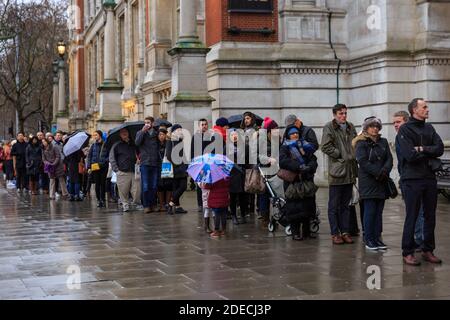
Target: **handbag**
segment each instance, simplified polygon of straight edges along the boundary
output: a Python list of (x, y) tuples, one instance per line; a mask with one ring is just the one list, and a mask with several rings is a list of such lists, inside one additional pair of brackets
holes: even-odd
[(393, 199), (395, 199), (398, 195), (398, 191), (394, 181), (390, 178), (388, 178), (388, 180), (386, 184), (387, 193), (387, 197)]
[(79, 162), (78, 165), (78, 173), (82, 175), (84, 175), (86, 173), (86, 169), (83, 162)]
[(161, 179), (165, 179), (174, 178), (173, 166), (171, 162), (168, 161), (167, 157), (164, 157), (161, 168)]
[(136, 180), (140, 180), (141, 178), (140, 166), (139, 164), (135, 164), (135, 175), (134, 179)]
[(432, 171), (435, 173), (442, 171), (444, 171), (441, 159), (437, 158), (432, 158), (430, 159), (429, 159), (428, 163)]
[(55, 167), (53, 165), (46, 163), (44, 165), (44, 172), (48, 174), (54, 174), (55, 170)]
[(261, 174), (258, 169), (252, 168), (254, 169), (247, 169), (246, 172), (245, 182), (244, 189), (245, 192), (250, 193), (261, 194), (265, 192), (266, 188), (263, 177), (262, 178)]
[(308, 180), (304, 180), (302, 181), (293, 183), (288, 186), (285, 193), (286, 199), (292, 200), (296, 200), (313, 197), (317, 191), (318, 189), (317, 185), (312, 181)]
[(349, 206), (354, 206), (359, 203), (359, 191), (356, 185), (357, 184), (353, 184), (352, 195), (352, 197), (350, 201)]
[[(99, 171), (100, 169), (100, 163), (96, 162), (97, 163), (92, 163), (91, 166), (91, 171)], [(105, 143), (103, 143), (101, 148), (100, 150), (99, 157), (101, 156), (103, 149)]]
[(297, 173), (293, 172), (289, 170), (284, 169), (280, 169), (277, 173), (277, 176), (284, 181), (289, 182), (291, 183), (295, 181), (295, 179), (300, 175)]

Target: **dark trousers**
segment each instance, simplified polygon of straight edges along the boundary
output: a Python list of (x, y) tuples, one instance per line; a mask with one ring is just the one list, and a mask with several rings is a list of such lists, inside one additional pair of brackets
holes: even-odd
[(16, 188), (20, 190), (24, 188), (27, 188), (26, 173), (26, 168), (16, 168)]
[(382, 226), (382, 215), (385, 203), (385, 199), (364, 199), (364, 218), (363, 222), (364, 228), (364, 237), (366, 242), (371, 241), (380, 240), (381, 236)]
[(183, 178), (174, 178), (173, 181), (173, 186), (172, 201), (174, 202), (175, 206), (180, 206), (180, 199), (184, 192), (186, 191), (187, 187), (187, 180), (184, 176)]
[(212, 208), (212, 209), (214, 216), (215, 231), (226, 230), (226, 221), (228, 208)]
[(328, 215), (331, 231), (331, 235), (337, 235), (347, 233), (349, 233), (349, 204), (352, 196), (352, 192), (353, 184), (348, 184), (344, 185), (331, 185), (329, 189)]
[(237, 207), (239, 201), (239, 203), (241, 217), (245, 217), (247, 208), (247, 194), (245, 193), (230, 193), (230, 211), (232, 216), (236, 216), (237, 214)]
[(202, 192), (201, 188), (197, 185), (196, 188), (197, 203), (198, 207), (203, 207)]
[(100, 170), (94, 171), (91, 174), (92, 180), (94, 184), (95, 182), (95, 189), (97, 201), (105, 201), (106, 197), (106, 179), (108, 168), (103, 166)]
[(290, 224), (291, 228), (291, 231), (293, 235), (300, 235), (305, 238), (310, 236), (310, 218), (301, 218), (303, 219), (296, 220)]
[(405, 202), (406, 211), (406, 215), (403, 232), (402, 243), (403, 257), (414, 253), (415, 249), (415, 241), (414, 236), (416, 223), (418, 218), (421, 207), (422, 204), (423, 208), (424, 217), (423, 234), (423, 243), (422, 248), (423, 252), (433, 252), (435, 248), (435, 237), (434, 233), (436, 221), (436, 212), (438, 192), (437, 187), (437, 180), (426, 179), (424, 180), (407, 180), (402, 182), (402, 189)]
[(141, 175), (141, 198), (144, 208), (149, 208), (156, 205), (156, 196), (158, 181), (158, 177), (160, 173), (160, 169), (158, 166), (140, 165)]
[(42, 171), (39, 175), (39, 185), (42, 190), (44, 190), (48, 191), (49, 189), (49, 177), (47, 173), (43, 172)]
[(267, 192), (263, 194), (258, 194), (257, 197), (259, 212), (263, 219), (267, 220), (269, 219), (270, 209), (270, 196), (268, 192)]
[(68, 187), (69, 194), (73, 197), (78, 197), (80, 192), (80, 185), (79, 183), (69, 182)]

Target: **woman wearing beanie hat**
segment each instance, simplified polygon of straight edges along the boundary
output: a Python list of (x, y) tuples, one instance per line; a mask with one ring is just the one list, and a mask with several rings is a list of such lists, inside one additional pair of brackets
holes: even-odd
[(364, 212), (363, 224), (366, 249), (375, 251), (388, 249), (381, 239), (382, 223), (382, 214), (387, 196), (386, 191), (388, 179), (393, 166), (393, 160), (388, 141), (379, 134), (382, 127), (381, 120), (374, 117), (365, 118), (363, 125), (363, 132), (353, 140), (352, 144), (355, 149), (356, 157), (359, 167), (358, 175), (359, 185), (359, 195), (361, 200), (363, 200)]

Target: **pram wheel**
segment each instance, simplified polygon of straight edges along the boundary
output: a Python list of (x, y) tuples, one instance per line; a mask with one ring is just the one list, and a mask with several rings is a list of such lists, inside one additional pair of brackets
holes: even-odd
[(269, 232), (275, 232), (276, 228), (276, 223), (275, 223), (272, 221), (270, 221), (268, 225), (268, 228)]
[(319, 229), (319, 223), (315, 222), (314, 221), (311, 225), (310, 229), (311, 233), (318, 233)]
[(291, 236), (292, 235), (291, 226), (289, 225), (288, 224), (285, 228), (285, 232), (287, 236)]

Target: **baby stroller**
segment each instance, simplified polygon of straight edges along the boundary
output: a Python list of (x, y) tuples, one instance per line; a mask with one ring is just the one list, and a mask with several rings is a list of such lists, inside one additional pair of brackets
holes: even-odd
[[(285, 213), (283, 209), (287, 201), (284, 198), (284, 183), (282, 179), (275, 175), (275, 176), (271, 178), (267, 178), (264, 173), (260, 166), (258, 164), (258, 168), (264, 181), (266, 187), (269, 192), (272, 206), (271, 215), (269, 221), (268, 228), (269, 232), (275, 232), (278, 225), (280, 225), (284, 228), (286, 235), (290, 236), (292, 233)], [(320, 226), (320, 210), (316, 204), (316, 210), (314, 215), (311, 219), (310, 227), (311, 233), (318, 233)]]

